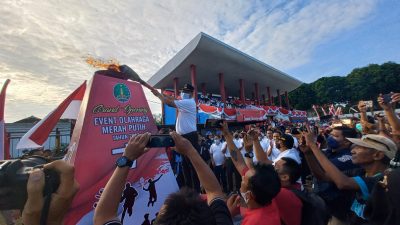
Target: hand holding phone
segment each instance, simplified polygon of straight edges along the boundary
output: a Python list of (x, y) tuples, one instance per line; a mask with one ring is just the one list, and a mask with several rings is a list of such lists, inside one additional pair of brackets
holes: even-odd
[(389, 93), (387, 94), (386, 94), (382, 96), (383, 98), (384, 103), (388, 104), (391, 103), (392, 99), (391, 96), (392, 98), (393, 93)]
[(167, 147), (171, 147), (175, 146), (175, 145), (174, 141), (170, 135), (160, 134), (162, 135), (151, 135), (149, 141), (146, 146), (146, 147), (150, 148)]

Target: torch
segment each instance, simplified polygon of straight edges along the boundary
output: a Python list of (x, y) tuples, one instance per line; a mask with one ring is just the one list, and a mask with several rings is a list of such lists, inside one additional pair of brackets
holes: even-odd
[(126, 75), (128, 79), (138, 82), (142, 85), (146, 87), (152, 91), (152, 93), (156, 89), (149, 84), (141, 79), (140, 77), (133, 69), (126, 65), (120, 65), (119, 68), (120, 72)]

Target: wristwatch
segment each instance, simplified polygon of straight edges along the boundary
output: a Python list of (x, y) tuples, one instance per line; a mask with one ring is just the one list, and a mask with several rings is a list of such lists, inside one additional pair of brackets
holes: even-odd
[(253, 158), (254, 156), (253, 152), (247, 152), (249, 153), (245, 153), (244, 156), (248, 158)]
[(121, 156), (123, 157), (119, 157), (116, 162), (116, 166), (121, 168), (123, 167), (127, 167), (125, 166), (131, 167), (133, 165), (133, 161), (128, 159), (126, 156)]

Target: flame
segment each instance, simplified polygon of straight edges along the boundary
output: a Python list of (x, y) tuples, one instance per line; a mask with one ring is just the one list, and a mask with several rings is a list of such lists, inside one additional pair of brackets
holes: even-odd
[(85, 62), (90, 65), (96, 68), (103, 68), (112, 70), (120, 72), (119, 66), (120, 66), (119, 62), (115, 59), (105, 60), (101, 59), (97, 59), (91, 56), (87, 56), (85, 59)]

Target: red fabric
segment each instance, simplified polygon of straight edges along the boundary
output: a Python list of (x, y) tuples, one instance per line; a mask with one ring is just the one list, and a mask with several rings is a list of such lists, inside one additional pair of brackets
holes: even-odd
[(275, 198), (274, 201), (276, 204), (279, 210), (280, 216), (283, 222), (287, 225), (300, 225), (301, 221), (302, 203), (300, 199), (291, 191), (290, 190), (285, 188), (281, 188), (281, 190)]
[(232, 109), (228, 108), (224, 108), (224, 113), (229, 116), (233, 116), (236, 115), (236, 109), (230, 108)]
[(210, 113), (214, 113), (218, 111), (218, 108), (213, 106), (203, 105), (205, 104), (200, 104), (199, 107), (203, 112)]
[(86, 89), (86, 81), (78, 88), (62, 102), (49, 116), (32, 134), (29, 138), (30, 139), (36, 143), (40, 144), (41, 145), (47, 140), (48, 136), (58, 122), (60, 118), (63, 114), (64, 112), (73, 100), (82, 100)]
[(256, 209), (246, 209), (241, 207), (241, 214), (243, 215), (243, 219), (241, 225), (281, 225), (280, 217), (279, 214), (279, 210), (274, 202), (272, 202), (272, 203), (264, 207)]

